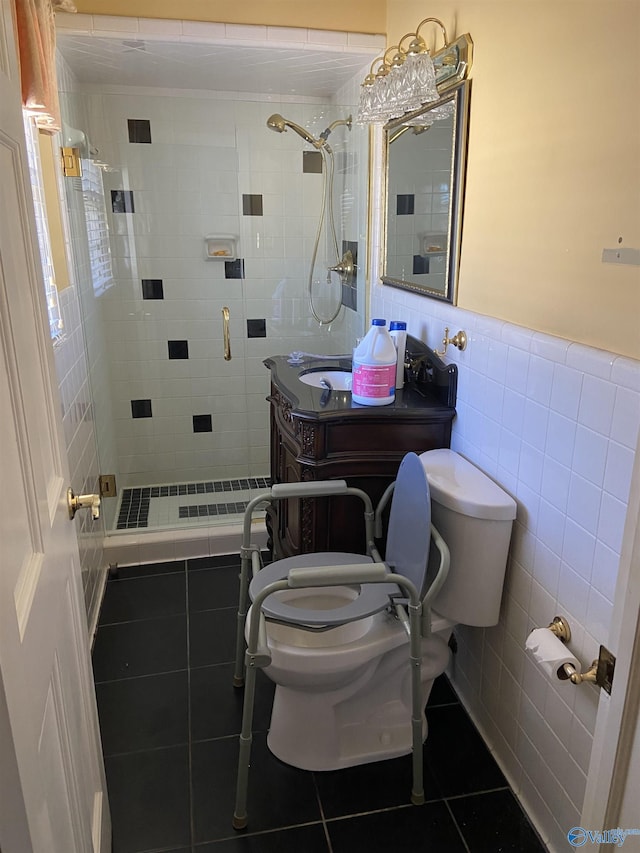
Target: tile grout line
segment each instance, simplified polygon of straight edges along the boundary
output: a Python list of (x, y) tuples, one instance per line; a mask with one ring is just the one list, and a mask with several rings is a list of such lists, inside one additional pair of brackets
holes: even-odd
[(185, 558), (184, 562), (185, 584), (186, 635), (187, 671), (187, 720), (188, 728), (187, 737), (188, 759), (189, 789), (189, 846), (192, 850), (195, 843), (195, 816), (193, 786), (192, 730), (191, 682), (190, 637), (189, 578), (188, 562)]
[(113, 678), (98, 680), (94, 679), (94, 683), (96, 686), (104, 684), (110, 684), (122, 682), (127, 682), (139, 679), (152, 678), (156, 678), (160, 676), (170, 675), (186, 671), (186, 667), (183, 668), (149, 673), (145, 673), (137, 675), (126, 676), (121, 678)]
[(470, 850), (465, 837), (455, 817), (447, 799), (444, 798), (443, 802), (458, 833), (466, 851), (470, 853)]
[(316, 771), (312, 773), (313, 782), (317, 800), (319, 807), (322, 825), (327, 845), (328, 853), (333, 853), (333, 849), (329, 833), (326, 819), (323, 806), (317, 781)]

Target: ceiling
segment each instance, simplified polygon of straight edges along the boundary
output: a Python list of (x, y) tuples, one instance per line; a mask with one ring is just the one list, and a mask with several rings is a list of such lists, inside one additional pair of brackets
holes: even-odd
[(293, 48), (161, 41), (126, 38), (121, 39), (57, 32), (57, 46), (80, 82), (87, 84), (210, 90), (324, 98), (331, 95), (369, 65), (376, 55), (359, 49), (351, 52), (308, 48)]

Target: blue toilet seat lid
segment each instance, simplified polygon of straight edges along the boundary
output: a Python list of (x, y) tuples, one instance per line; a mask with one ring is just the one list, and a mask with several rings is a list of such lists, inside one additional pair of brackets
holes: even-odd
[[(276, 593), (268, 597), (261, 607), (265, 617), (291, 624), (316, 628), (337, 626), (372, 615), (385, 609), (390, 604), (390, 597), (400, 597), (401, 593), (397, 585), (392, 583), (361, 584), (359, 595), (350, 602), (337, 608), (316, 610), (298, 607), (281, 600)], [(273, 563), (260, 571), (250, 583), (249, 594), (252, 600), (265, 586), (278, 580), (285, 579), (291, 569), (320, 566), (347, 565), (359, 565), (372, 562), (370, 557), (349, 553), (332, 552), (302, 555), (283, 559)]]

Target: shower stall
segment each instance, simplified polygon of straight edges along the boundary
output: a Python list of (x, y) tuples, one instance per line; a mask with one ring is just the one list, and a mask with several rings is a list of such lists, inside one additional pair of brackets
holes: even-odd
[[(100, 474), (116, 474), (118, 496), (102, 500), (108, 535), (227, 523), (241, 512), (252, 493), (264, 487), (269, 477), (269, 374), (262, 359), (296, 350), (318, 353), (348, 352), (364, 328), (368, 130), (350, 125), (363, 73), (376, 52), (372, 47), (329, 53), (319, 50), (286, 48), (209, 43), (106, 36), (62, 30), (58, 34), (60, 96), (65, 124), (86, 134), (82, 178), (64, 178), (75, 274), (87, 358)], [(354, 262), (353, 276), (340, 275), (340, 262), (347, 252)], [(284, 76), (272, 74), (282, 63), (295, 71)]]

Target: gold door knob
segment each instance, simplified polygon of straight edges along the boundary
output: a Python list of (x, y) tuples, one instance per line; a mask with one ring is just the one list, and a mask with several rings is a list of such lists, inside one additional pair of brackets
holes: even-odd
[(70, 521), (74, 519), (76, 512), (80, 509), (91, 509), (91, 513), (94, 520), (100, 518), (100, 496), (96, 494), (89, 494), (76, 496), (70, 486), (67, 491), (67, 501)]

